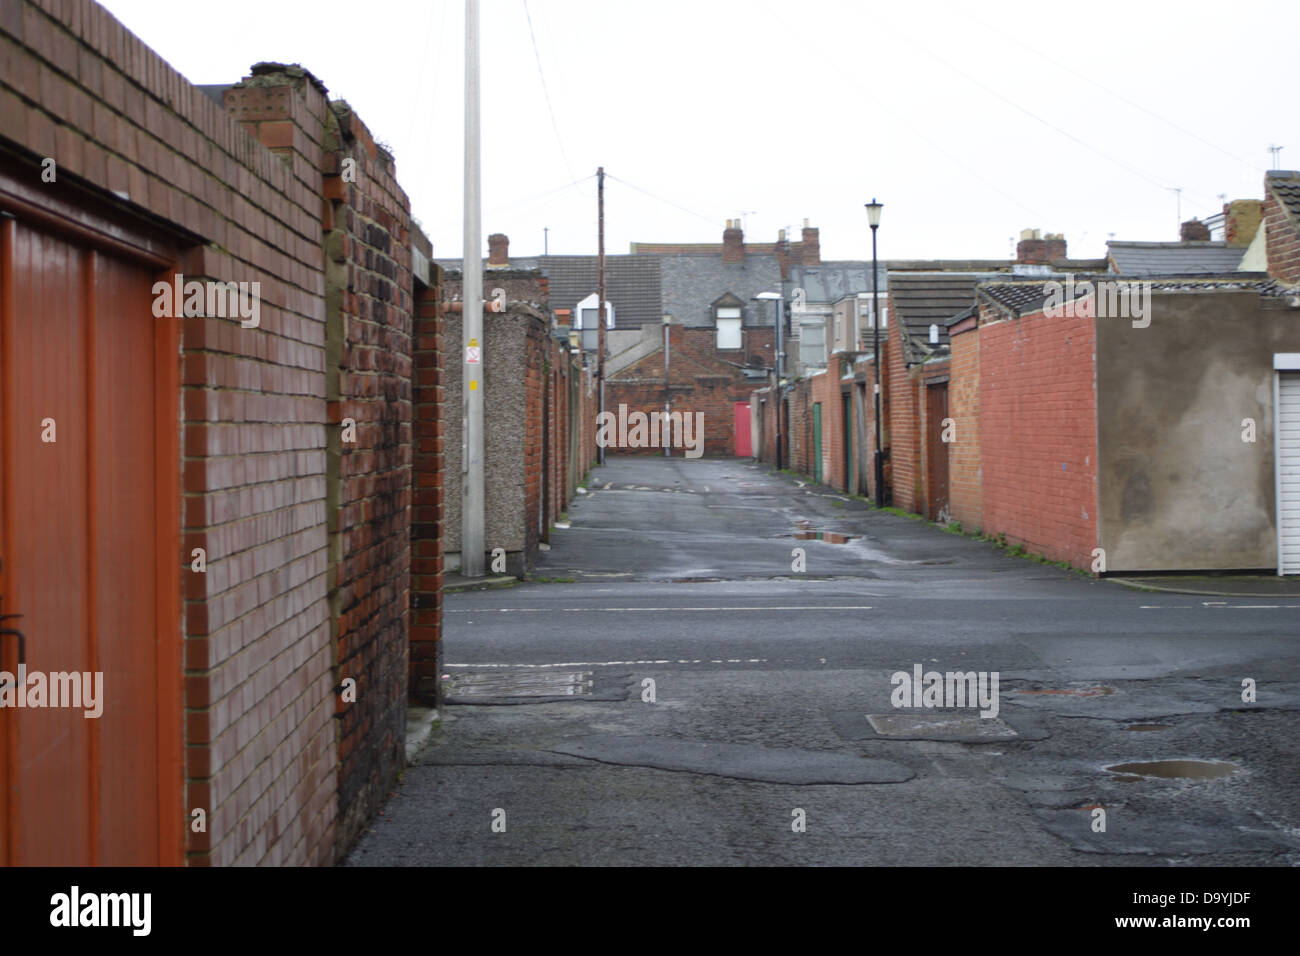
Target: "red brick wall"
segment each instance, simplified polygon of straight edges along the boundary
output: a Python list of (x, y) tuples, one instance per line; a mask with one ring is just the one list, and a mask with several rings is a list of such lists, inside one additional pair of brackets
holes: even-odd
[[(920, 426), (921, 416), (919, 405), (924, 396), (919, 394), (919, 379), (910, 374), (905, 362), (901, 334), (905, 334), (904, 326), (898, 321), (891, 323), (886, 340), (882, 346), (889, 413), (885, 427), (889, 450), (890, 488), (893, 504), (904, 510), (920, 513), (924, 506), (923, 476)], [(889, 314), (894, 317), (900, 314), (891, 301)]]
[[(741, 350), (718, 352), (716, 348), (716, 331), (712, 329), (689, 329), (675, 324), (671, 327), (669, 361), (673, 412), (702, 413), (705, 439), (703, 455), (724, 457), (735, 456), (734, 405), (738, 402), (748, 402), (754, 386), (740, 370), (719, 360), (719, 354), (732, 357), (728, 360), (744, 365), (752, 355), (770, 363), (775, 333), (773, 329), (744, 329)], [(633, 410), (662, 412), (664, 400), (663, 351), (659, 349), (609, 377), (606, 389), (606, 409), (616, 415), (620, 403), (627, 404), (629, 415)], [(662, 454), (662, 449), (610, 449), (620, 454)]]
[[(336, 856), (340, 811), (354, 829), (401, 750), (407, 572), (404, 529), (410, 482), (410, 296), (406, 202), (360, 123), (338, 124), (323, 87), (297, 67), (249, 79), (228, 94), (225, 112), (94, 3), (9, 0), (0, 14), (0, 139), (26, 155), (56, 159), (59, 183), (79, 182), (113, 202), (125, 202), (197, 240), (176, 268), (188, 278), (261, 283), (260, 325), (244, 329), (234, 319), (180, 318), (181, 327), (183, 488), (184, 674), (185, 800), (175, 811), (188, 823), (191, 809), (206, 810), (207, 831), (184, 830), (189, 864), (328, 865)], [(340, 416), (358, 419), (358, 444), (337, 454), (338, 477), (331, 483), (330, 449)], [(357, 704), (340, 708), (335, 685), (343, 671), (360, 675)], [(356, 186), (336, 175), (343, 155), (360, 159)], [(342, 277), (338, 301), (326, 306), (327, 270)], [(189, 571), (193, 548), (206, 549), (207, 573)], [(326, 331), (332, 314), (346, 332), (331, 345)], [(349, 790), (340, 807), (340, 740), (346, 748), (342, 781)], [(344, 371), (330, 396), (326, 368)], [(340, 631), (337, 668), (332, 620)], [(341, 548), (330, 561), (330, 533)], [(330, 585), (339, 600), (331, 617)]]
[(1095, 349), (1095, 322), (1085, 311), (1060, 318), (1046, 318), (1042, 313), (1008, 320), (986, 303), (981, 306), (979, 341), (980, 388), (979, 393), (981, 459), (983, 463), (983, 528), (988, 534), (1004, 533), (1011, 543), (1023, 543), (1028, 550), (1084, 568), (1090, 567), (1097, 540)]
[[(843, 436), (843, 421), (839, 356), (831, 355), (827, 370), (810, 378), (811, 397), (810, 403), (821, 403), (821, 426), (822, 480), (824, 484), (839, 490), (845, 490), (843, 478), (844, 447)], [(810, 458), (810, 464), (815, 470), (815, 462)], [(810, 404), (808, 413), (811, 419), (812, 413)]]
[(983, 498), (981, 472), (982, 464), (980, 437), (980, 330), (974, 329), (951, 336), (951, 378), (949, 386), (949, 415), (954, 419), (956, 441), (949, 445), (949, 499), (952, 518), (968, 530), (977, 531), (983, 528)]
[(445, 326), (440, 288), (435, 277), (435, 286), (420, 291), (416, 307), (414, 352), (414, 484), (411, 532), (412, 564), (409, 695), (412, 702), (433, 706), (439, 703), (442, 644), (444, 558), (443, 553), (443, 470), (446, 415), (452, 412), (444, 406), (444, 384), (446, 355)]
[(1269, 186), (1266, 179), (1266, 187), (1263, 218), (1263, 226), (1266, 230), (1266, 239), (1269, 275), (1288, 284), (1300, 284), (1300, 225), (1293, 219)]
[[(337, 853), (344, 854), (395, 782), (403, 763), (407, 696), (412, 456), (412, 289), (409, 202), (393, 177), (392, 157), (376, 147), (366, 127), (342, 104), (332, 104), (322, 135), (327, 217), (336, 227), (325, 232), (328, 358), (326, 381), (329, 420), (334, 424), (349, 418), (356, 423), (356, 442), (340, 441), (341, 426), (331, 427), (329, 453), (337, 456), (337, 498), (328, 503), (334, 577), (330, 594), (337, 644), (337, 678), (356, 680), (356, 700), (339, 702), (340, 812)], [(337, 173), (348, 163), (350, 183)]]

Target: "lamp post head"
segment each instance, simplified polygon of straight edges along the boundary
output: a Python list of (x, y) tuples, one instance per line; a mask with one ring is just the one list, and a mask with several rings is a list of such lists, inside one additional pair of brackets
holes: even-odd
[(879, 226), (883, 204), (879, 203), (873, 196), (873, 200), (865, 206), (868, 216), (869, 225), (873, 230)]
[(665, 312), (662, 317), (662, 321), (663, 325), (667, 326), (671, 324), (672, 320), (671, 313)]

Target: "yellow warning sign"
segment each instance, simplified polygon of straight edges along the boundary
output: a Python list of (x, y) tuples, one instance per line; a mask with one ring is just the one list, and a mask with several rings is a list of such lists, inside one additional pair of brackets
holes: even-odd
[(477, 386), (478, 384), (477, 380), (472, 379), (469, 383), (469, 390), (477, 390)]

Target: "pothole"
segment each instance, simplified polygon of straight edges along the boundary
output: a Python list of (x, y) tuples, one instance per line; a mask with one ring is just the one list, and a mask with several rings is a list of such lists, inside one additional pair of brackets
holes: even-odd
[(1177, 779), (1215, 779), (1231, 775), (1240, 769), (1238, 765), (1229, 762), (1202, 760), (1156, 760), (1124, 763), (1109, 766), (1104, 769), (1119, 775), (1115, 778), (1122, 782), (1137, 782), (1150, 777)]
[(808, 530), (794, 533), (792, 537), (799, 540), (817, 540), (824, 541), (828, 543), (845, 544), (853, 540), (859, 536), (851, 535), (847, 535), (835, 532), (817, 531)]

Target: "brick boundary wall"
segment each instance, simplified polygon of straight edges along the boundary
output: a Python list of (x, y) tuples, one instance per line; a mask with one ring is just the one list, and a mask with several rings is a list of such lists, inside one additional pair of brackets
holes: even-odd
[(985, 301), (980, 306), (980, 435), (983, 472), (983, 526), (986, 534), (1004, 533), (1009, 541), (1055, 560), (1065, 560), (1079, 568), (1090, 568), (1097, 543), (1098, 494), (1096, 472), (1095, 325), (1088, 312), (1048, 319), (1042, 312), (1012, 319)]
[(1289, 285), (1300, 284), (1300, 226), (1280, 201), (1271, 184), (1275, 177), (1280, 181), (1285, 181), (1283, 177), (1291, 177), (1290, 187), (1295, 188), (1300, 184), (1300, 173), (1270, 173), (1265, 180), (1265, 194), (1263, 214), (1263, 227), (1266, 231), (1265, 239), (1267, 249), (1268, 271), (1271, 276)]
[(949, 413), (956, 425), (956, 441), (950, 445), (949, 464), (949, 501), (952, 518), (969, 531), (982, 531), (984, 519), (983, 511), (980, 388), (980, 330), (973, 326), (969, 330), (951, 333), (951, 376), (949, 388)]
[[(0, 8), (0, 137), (32, 157), (56, 159), (60, 182), (79, 183), (184, 235), (201, 237), (175, 267), (188, 278), (261, 283), (260, 325), (246, 329), (230, 319), (191, 317), (181, 323), (184, 652), (185, 821), (192, 807), (207, 811), (206, 832), (185, 831), (189, 864), (328, 865), (340, 847), (339, 816), (350, 833), (379, 798), (380, 785), (400, 752), (406, 673), (397, 648), (405, 641), (406, 548), (401, 539), (377, 541), (384, 528), (399, 528), (409, 504), (410, 445), (409, 338), (410, 292), (406, 201), (358, 123), (349, 123), (354, 143), (330, 140), (338, 113), (322, 85), (302, 68), (264, 65), (226, 94), (225, 110), (181, 76), (101, 7), (87, 0), (16, 2)], [(338, 587), (342, 665), (366, 670), (354, 718), (333, 722), (339, 701), (329, 588)], [(340, 456), (337, 486), (330, 486), (330, 442), (343, 409), (357, 410), (359, 446)], [(359, 160), (360, 189), (343, 190), (338, 164), (343, 152)], [(347, 265), (346, 292), (327, 304), (326, 246), (331, 270)], [(337, 406), (329, 403), (326, 370), (335, 362), (343, 375)], [(205, 575), (189, 572), (190, 549), (202, 547), (209, 557)], [(351, 790), (340, 807), (339, 740), (350, 740), (342, 780)], [(329, 315), (346, 316), (336, 355), (328, 335)], [(330, 531), (358, 552), (330, 560)], [(341, 524), (330, 526), (331, 503), (341, 512)], [(365, 448), (378, 432), (382, 448)]]
[(411, 533), (412, 565), (409, 694), (411, 703), (438, 707), (441, 693), (444, 559), (443, 555), (445, 510), (443, 485), (447, 407), (445, 401), (446, 352), (444, 307), (441, 303), (440, 270), (431, 264), (434, 285), (418, 291), (416, 300), (414, 361), (414, 483)]

